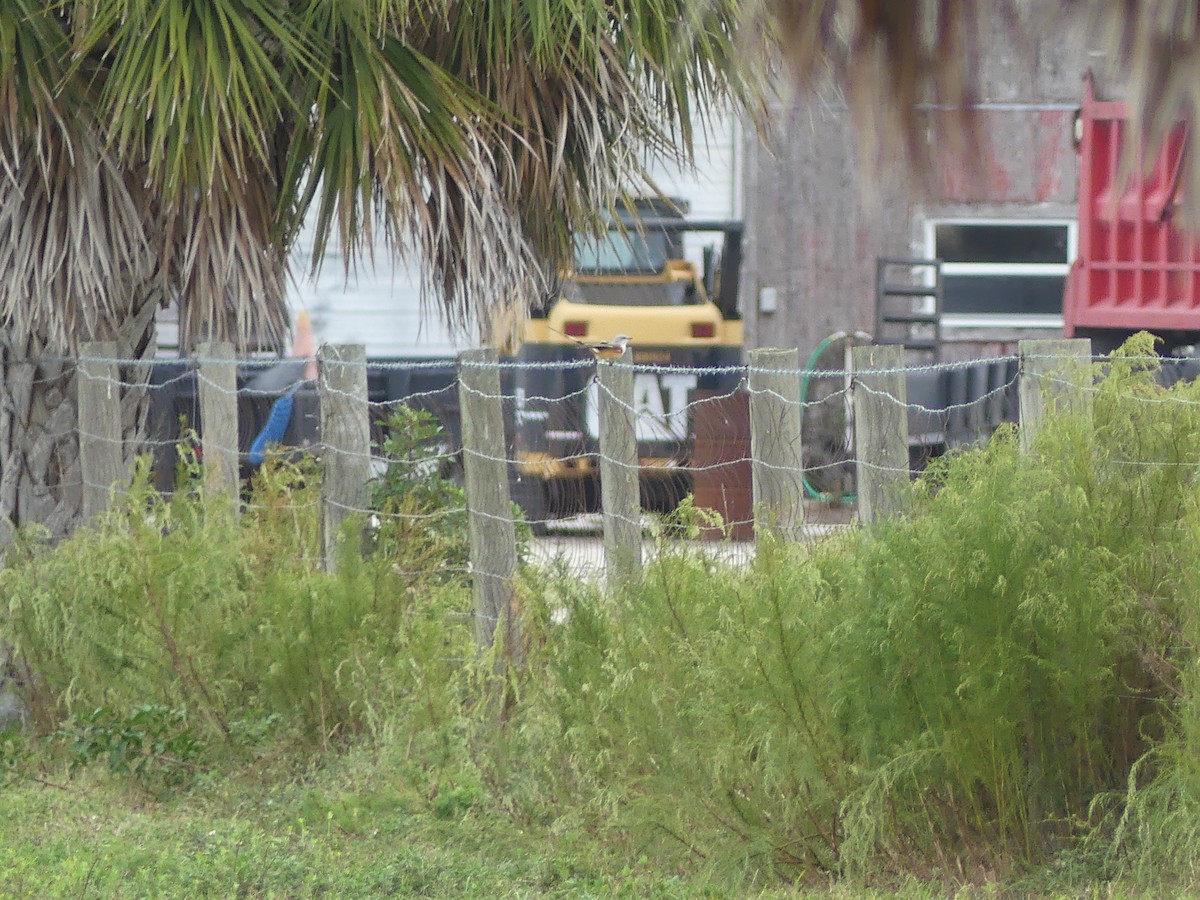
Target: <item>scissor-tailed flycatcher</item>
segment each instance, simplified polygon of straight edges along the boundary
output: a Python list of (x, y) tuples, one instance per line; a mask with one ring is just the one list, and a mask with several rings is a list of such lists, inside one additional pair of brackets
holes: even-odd
[(610, 361), (621, 357), (627, 348), (630, 338), (622, 333), (608, 341), (592, 342), (575, 341), (580, 345), (590, 350), (598, 360)]

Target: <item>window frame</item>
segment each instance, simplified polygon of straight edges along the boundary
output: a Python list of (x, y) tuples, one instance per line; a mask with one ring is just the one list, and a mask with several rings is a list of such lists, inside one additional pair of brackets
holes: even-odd
[[(1061, 276), (1066, 279), (1077, 256), (1078, 248), (1078, 224), (1076, 219), (1061, 217), (1040, 218), (1028, 216), (996, 217), (947, 216), (926, 219), (924, 223), (925, 250), (929, 259), (937, 258), (936, 230), (938, 225), (983, 226), (1047, 226), (1066, 227), (1067, 260), (1063, 263), (972, 263), (964, 262), (942, 263), (941, 270), (943, 276)], [(944, 328), (1022, 328), (1061, 329), (1064, 323), (1062, 313), (1050, 315), (989, 313), (943, 313), (941, 320)]]

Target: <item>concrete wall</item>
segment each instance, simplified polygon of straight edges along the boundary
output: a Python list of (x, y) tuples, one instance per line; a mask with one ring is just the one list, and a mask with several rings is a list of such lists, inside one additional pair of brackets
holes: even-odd
[[(1051, 0), (1026, 0), (1016, 34), (999, 20), (985, 22), (979, 83), (981, 151), (973, 168), (933, 148), (934, 157), (942, 157), (925, 184), (901, 171), (870, 172), (861, 165), (850, 113), (835, 91), (828, 88), (773, 107), (766, 142), (761, 142), (746, 128), (745, 210), (748, 240), (747, 279), (744, 302), (748, 346), (799, 346), (803, 356), (826, 335), (842, 329), (873, 330), (875, 309), (875, 266), (878, 255), (927, 257), (925, 221), (941, 217), (1075, 219), (1077, 166), (1072, 137), (1074, 110), (1082, 97), (1084, 72), (1105, 67), (1105, 57), (1090, 48), (1086, 29), (1079, 23), (1046, 22)], [(947, 339), (967, 342), (947, 355), (968, 356), (1004, 351), (1023, 336), (1055, 337), (1058, 329), (950, 329)], [(760, 291), (775, 288), (779, 307), (774, 313), (760, 311)], [(1114, 93), (1101, 74), (1100, 91)]]

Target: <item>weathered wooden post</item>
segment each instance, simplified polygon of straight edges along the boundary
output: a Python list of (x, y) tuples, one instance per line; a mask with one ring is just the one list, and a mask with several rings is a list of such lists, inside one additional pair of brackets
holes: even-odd
[(336, 567), (336, 546), (344, 522), (351, 513), (364, 509), (367, 483), (371, 476), (370, 439), (365, 347), (361, 345), (323, 345), (318, 352), (319, 414), (323, 464), (322, 489), (322, 545), (324, 565), (330, 572)]
[(642, 561), (638, 460), (636, 441), (636, 413), (633, 405), (635, 376), (632, 351), (628, 346), (617, 360), (597, 362), (601, 494), (606, 580), (611, 589), (637, 575), (641, 567)]
[[(1081, 414), (1090, 421), (1092, 412), (1092, 396), (1091, 341), (1087, 339), (1023, 340), (1018, 343), (1019, 369), (1018, 387), (1021, 449), (1025, 454), (1030, 451), (1048, 414), (1063, 413)], [(1042, 821), (1043, 813), (1040, 797), (1045, 768), (1035, 739), (1036, 727), (1030, 711), (1025, 722), (1026, 736), (1024, 758), (1028, 785), (1027, 820), (1032, 823)], [(1029, 651), (1036, 657), (1036, 645)]]
[(1092, 405), (1091, 382), (1091, 341), (1087, 339), (1065, 339), (1061, 340), (1023, 340), (1019, 342), (1020, 372), (1018, 385), (1021, 446), (1023, 452), (1029, 451), (1048, 412), (1052, 411), (1078, 413), (1090, 418)]
[(115, 484), (124, 486), (128, 478), (128, 471), (125, 465), (121, 426), (121, 386), (116, 354), (116, 344), (112, 342), (87, 342), (82, 345), (79, 364), (78, 401), (80, 460), (83, 485), (83, 520), (88, 521), (105, 509)]
[(908, 448), (909, 435), (903, 347), (898, 345), (858, 346), (851, 349), (853, 423), (860, 522), (869, 523), (904, 513), (910, 474)]
[(522, 661), (520, 626), (514, 600), (513, 581), (517, 564), (514, 514), (510, 496), (498, 358), (494, 349), (478, 349), (461, 352), (458, 357), (459, 392), (462, 426), (463, 460), (469, 517), (469, 539), (474, 607), (474, 626), (476, 641), (481, 650), (489, 648), (494, 644), (498, 624), (503, 626), (504, 652), (497, 656), (497, 668), (502, 670), (509, 661), (518, 667)]
[(239, 458), (238, 435), (237, 376), (234, 347), (229, 342), (202, 343), (197, 349), (200, 416), (202, 429), (201, 440), (205, 490), (209, 497), (226, 496), (234, 513), (239, 507)]
[(799, 352), (795, 349), (758, 349), (750, 352), (749, 383), (751, 432), (752, 492), (756, 538), (772, 532), (788, 540), (800, 540), (803, 534), (804, 514), (803, 504), (802, 413), (800, 397)]

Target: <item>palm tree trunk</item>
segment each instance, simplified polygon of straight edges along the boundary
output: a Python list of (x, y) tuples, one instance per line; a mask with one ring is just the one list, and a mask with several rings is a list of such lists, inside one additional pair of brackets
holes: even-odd
[[(34, 525), (43, 528), (50, 539), (55, 542), (70, 534), (80, 521), (82, 509), (82, 474), (79, 451), (76, 363), (39, 335), (20, 337), (15, 330), (0, 333), (0, 548), (10, 543), (17, 528)], [(120, 358), (132, 361), (121, 367), (122, 431), (126, 461), (130, 463), (145, 441), (150, 397), (146, 387), (150, 371), (147, 361), (155, 355), (155, 316), (160, 294), (147, 286), (111, 335), (102, 336), (118, 343)]]

